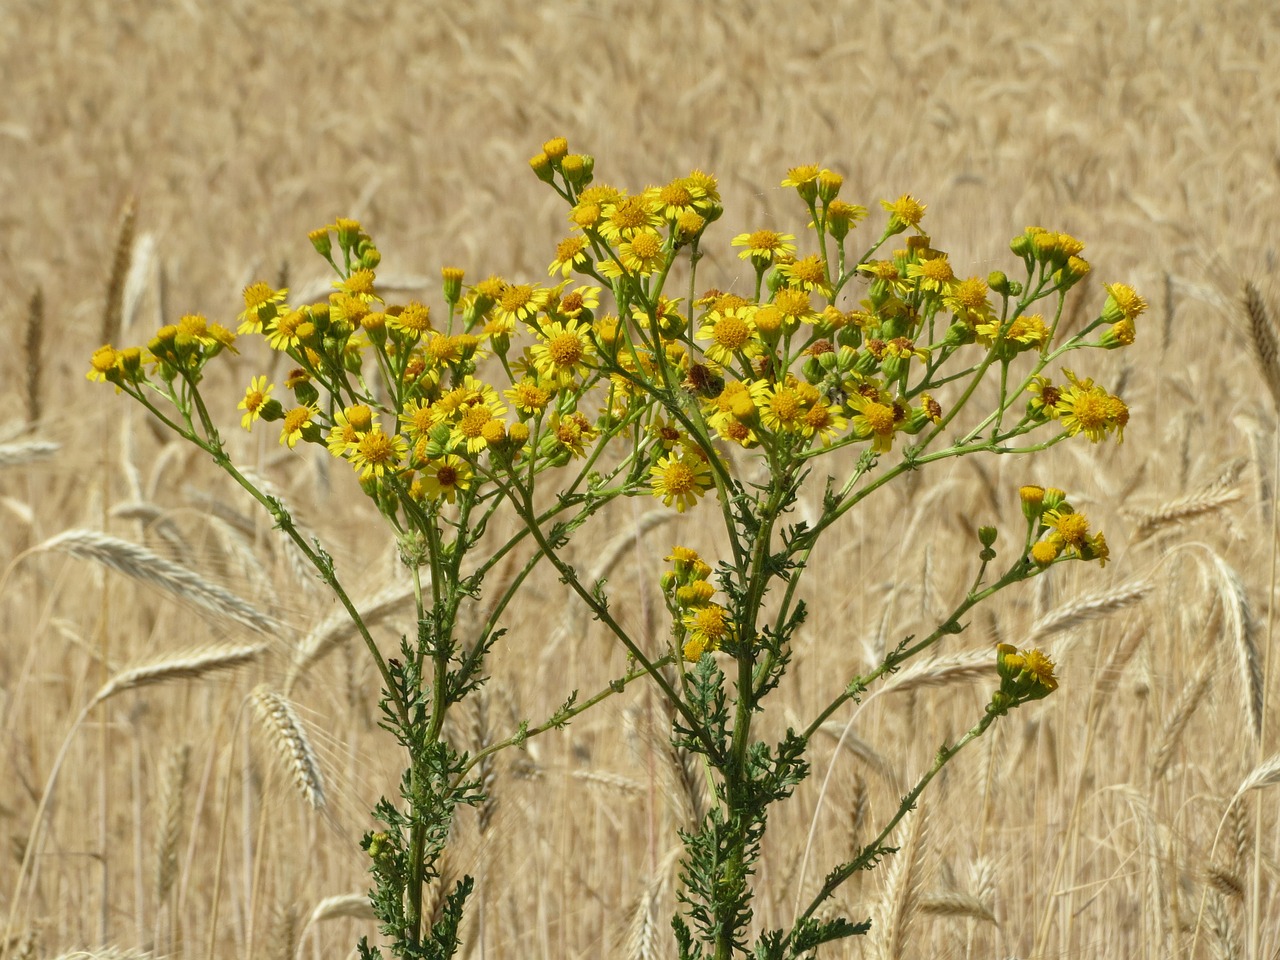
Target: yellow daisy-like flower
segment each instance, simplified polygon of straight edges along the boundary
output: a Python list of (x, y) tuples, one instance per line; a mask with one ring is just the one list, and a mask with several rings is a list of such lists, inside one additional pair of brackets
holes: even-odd
[(667, 452), (674, 449), (677, 445), (686, 441), (685, 434), (671, 419), (659, 413), (646, 428), (646, 433), (655, 439), (657, 445)]
[(503, 394), (508, 400), (521, 418), (535, 416), (542, 412), (550, 401), (553, 392), (531, 378), (525, 377), (516, 383)]
[(309, 318), (303, 310), (290, 310), (285, 313), (276, 317), (266, 328), (268, 343), (273, 350), (284, 351), (298, 348), (301, 344), (299, 329), (303, 324), (309, 323)]
[[(1068, 435), (1073, 436), (1082, 433), (1091, 441), (1096, 443), (1104, 439), (1112, 424), (1113, 407), (1112, 398), (1107, 392), (1093, 383), (1092, 379), (1080, 380), (1070, 371), (1063, 369), (1072, 386), (1062, 390), (1055, 407), (1059, 419)], [(1125, 418), (1127, 422), (1127, 407)]]
[(731, 245), (746, 247), (738, 256), (743, 260), (755, 258), (764, 263), (772, 263), (781, 256), (793, 254), (796, 250), (794, 235), (782, 234), (771, 230), (764, 229), (738, 235), (731, 240)]
[(926, 212), (926, 205), (921, 203), (915, 198), (908, 194), (904, 194), (894, 201), (880, 200), (883, 209), (890, 213), (890, 218), (887, 229), (889, 233), (898, 233), (910, 226), (919, 230), (919, 224)]
[[(242, 334), (262, 332), (262, 313), (278, 312), (288, 295), (288, 289), (275, 290), (264, 282), (259, 281), (246, 287), (243, 292), (245, 308), (237, 317), (240, 322), (237, 333)], [(273, 311), (262, 310), (266, 307), (273, 307)]]
[(699, 341), (710, 341), (703, 351), (707, 358), (715, 363), (727, 366), (740, 354), (747, 357), (757, 356), (764, 347), (756, 337), (755, 307), (748, 305), (709, 313), (695, 336)]
[(983, 278), (974, 276), (954, 282), (948, 291), (944, 292), (943, 305), (959, 320), (972, 325), (990, 322), (993, 316), (993, 309), (988, 298), (988, 285)]
[(788, 283), (807, 292), (817, 291), (828, 296), (831, 288), (826, 276), (826, 268), (820, 256), (816, 254), (812, 254), (777, 266), (778, 272), (787, 279)]
[(1121, 283), (1105, 284), (1108, 295), (1101, 317), (1108, 323), (1116, 323), (1123, 319), (1132, 321), (1145, 311), (1148, 305), (1146, 300), (1135, 292), (1132, 287)]
[[(726, 426), (732, 421), (750, 424), (758, 419), (759, 408), (768, 402), (770, 395), (770, 385), (764, 381), (731, 381), (726, 383), (718, 395), (706, 403), (704, 409), (710, 425), (724, 436), (726, 432)], [(735, 435), (741, 431), (731, 430)]]
[(377, 424), (359, 436), (357, 440), (348, 447), (348, 456), (354, 468), (360, 472), (362, 481), (373, 477), (381, 478), (388, 471), (394, 472), (407, 455), (408, 449), (406, 441), (399, 433), (387, 436)]
[(419, 339), (431, 332), (433, 328), (430, 316), (430, 307), (415, 301), (406, 304), (398, 313), (392, 313), (389, 307), (386, 323), (389, 327), (413, 339)]
[(398, 419), (404, 426), (410, 436), (416, 439), (426, 434), (443, 419), (441, 415), (428, 400), (415, 398), (408, 401)]
[(352, 271), (349, 277), (334, 282), (333, 287), (345, 293), (359, 298), (367, 302), (375, 301), (382, 302), (382, 298), (376, 295), (374, 290), (375, 274), (373, 270), (363, 268)]
[(576, 288), (563, 296), (555, 310), (556, 314), (569, 319), (578, 319), (585, 310), (594, 311), (599, 305), (599, 295), (602, 289), (597, 286), (582, 285)]
[(1043, 515), (1042, 521), (1050, 529), (1049, 538), (1077, 552), (1083, 550), (1089, 539), (1089, 522), (1086, 516), (1066, 508), (1047, 510)]
[(699, 204), (706, 199), (707, 193), (703, 187), (687, 178), (681, 177), (672, 180), (662, 187), (649, 187), (644, 194), (645, 201), (654, 212), (668, 222), (676, 222), (683, 214), (692, 213), (696, 215)]
[(444, 500), (455, 504), (458, 492), (468, 490), (473, 475), (469, 464), (461, 457), (454, 454), (448, 454), (438, 459), (429, 461), (422, 469), (420, 476), (412, 486), (421, 494), (433, 500)]
[(782, 315), (784, 326), (789, 330), (794, 329), (796, 325), (802, 322), (813, 322), (818, 319), (818, 315), (813, 309), (809, 292), (801, 287), (780, 288), (774, 296), (773, 305)]
[(570, 320), (565, 323), (555, 322), (549, 324), (539, 333), (538, 342), (531, 349), (533, 362), (537, 372), (549, 382), (561, 388), (568, 388), (579, 378), (585, 378), (590, 372), (588, 361), (594, 356), (595, 350), (591, 335), (591, 326), (575, 320)]
[(803, 415), (802, 420), (803, 425), (802, 432), (807, 436), (815, 436), (820, 439), (824, 447), (829, 446), (848, 426), (848, 419), (833, 409), (824, 401), (815, 402)]
[(688, 632), (688, 638), (682, 650), (687, 661), (696, 662), (705, 652), (719, 649), (724, 641), (732, 638), (732, 624), (727, 609), (717, 604), (709, 603), (692, 609), (683, 616), (682, 623)]
[(575, 457), (583, 459), (586, 455), (585, 444), (597, 438), (598, 432), (584, 415), (578, 412), (564, 415), (553, 414), (549, 422), (549, 432)]
[(557, 245), (555, 258), (548, 268), (548, 275), (554, 275), (558, 272), (567, 279), (575, 269), (581, 269), (590, 263), (588, 239), (582, 235), (576, 235), (563, 240)]
[(532, 323), (537, 314), (549, 305), (552, 291), (528, 284), (506, 285), (493, 309), (494, 318), (500, 325), (502, 329), (509, 333), (514, 331), (516, 322)]
[(777, 384), (771, 389), (761, 409), (761, 420), (765, 427), (776, 433), (786, 432), (805, 435), (805, 418), (807, 412), (806, 393), (799, 382), (789, 376), (785, 382)]
[(788, 169), (788, 176), (781, 181), (781, 186), (795, 188), (806, 202), (812, 202), (817, 195), (817, 183), (821, 168), (816, 164), (807, 164)]
[(643, 228), (633, 232), (630, 238), (618, 244), (618, 259), (626, 272), (635, 276), (648, 276), (660, 270), (666, 262), (666, 253), (663, 239), (657, 231), (651, 228)]
[(91, 357), (91, 369), (86, 375), (87, 379), (93, 382), (105, 382), (115, 368), (120, 354), (111, 345), (105, 345), (95, 350)]
[(464, 446), (468, 453), (477, 454), (483, 451), (489, 445), (489, 424), (505, 413), (506, 407), (501, 405), (494, 408), (484, 402), (465, 406), (459, 411), (449, 438), (449, 443), (451, 447)]
[(629, 239), (644, 228), (659, 228), (663, 223), (662, 217), (652, 210), (642, 197), (621, 197), (613, 203), (604, 205), (602, 209), (603, 219), (598, 228), (601, 235), (611, 244), (616, 244), (621, 240)]
[(917, 280), (920, 290), (942, 293), (947, 292), (955, 281), (955, 277), (946, 254), (941, 254), (936, 257), (925, 259), (907, 265), (906, 272), (908, 278)]
[(851, 429), (861, 438), (874, 437), (873, 450), (878, 453), (888, 452), (892, 447), (894, 434), (899, 426), (894, 405), (885, 401), (883, 397), (869, 397), (856, 392), (848, 399), (848, 405), (855, 415), (850, 420)]
[(252, 423), (258, 419), (274, 388), (274, 384), (268, 384), (266, 375), (260, 375), (252, 378), (244, 397), (236, 408), (246, 411), (241, 419), (242, 429), (251, 430)]
[(312, 425), (312, 420), (318, 413), (318, 409), (310, 405), (290, 409), (285, 415), (283, 419), (280, 443), (292, 449), (302, 437), (304, 429)]
[(650, 469), (652, 493), (667, 506), (675, 505), (677, 511), (681, 513), (694, 504), (712, 485), (710, 466), (697, 450), (682, 446), (659, 459)]

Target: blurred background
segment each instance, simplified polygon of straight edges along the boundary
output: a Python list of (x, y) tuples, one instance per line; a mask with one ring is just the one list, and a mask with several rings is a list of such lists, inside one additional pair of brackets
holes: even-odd
[[(845, 175), (844, 199), (869, 206), (908, 191), (929, 204), (924, 226), (962, 276), (1015, 267), (1007, 241), (1033, 223), (1080, 237), (1094, 270), (1069, 307), (1093, 317), (1111, 281), (1129, 282), (1151, 301), (1133, 348), (1080, 361), (1133, 409), (1123, 446), (1065, 443), (1038, 460), (967, 461), (910, 478), (835, 535), (808, 583), (813, 609), (775, 725), (797, 723), (904, 634), (930, 630), (972, 579), (976, 525), (1018, 530), (1017, 485), (1032, 481), (1066, 488), (1113, 544), (1107, 570), (1068, 568), (984, 611), (940, 656), (1041, 637), (1060, 662), (1061, 691), (1005, 721), (930, 788), (914, 875), (918, 894), (893, 949), (904, 955), (1057, 957), (1188, 956), (1198, 919), (1195, 956), (1274, 956), (1280, 945), (1275, 798), (1264, 788), (1227, 807), (1238, 786), (1275, 749), (1270, 662), (1276, 383), (1250, 357), (1277, 312), (1276, 251), (1280, 187), (1280, 9), (1263, 2), (1026, 4), (993, 0), (728, 4), (614, 3), (6, 3), (0, 4), (0, 237), (2, 426), (0, 468), (0, 908), (14, 949), (34, 957), (107, 944), (166, 953), (348, 957), (357, 936), (376, 934), (353, 898), (369, 886), (357, 841), (378, 794), (394, 789), (399, 759), (375, 722), (377, 682), (355, 646), (338, 642), (289, 692), (328, 779), (328, 815), (306, 809), (240, 712), (256, 683), (281, 688), (292, 651), (335, 610), (292, 576), (264, 518), (213, 469), (83, 376), (103, 334), (113, 262), (123, 256), (122, 346), (191, 311), (233, 326), (244, 285), (259, 279), (300, 289), (328, 283), (305, 233), (339, 216), (358, 217), (384, 254), (379, 279), (403, 294), (438, 303), (440, 266), (537, 282), (569, 228), (561, 203), (526, 164), (553, 135), (596, 157), (596, 180), (635, 190), (699, 169), (717, 175), (727, 214), (710, 232), (700, 283), (742, 290), (751, 280), (729, 238), (762, 226), (806, 237), (804, 208), (781, 180), (790, 166), (816, 161)], [(498, 761), (487, 816), (463, 814), (455, 870), (479, 877), (467, 957), (671, 956), (672, 849), (697, 797), (681, 796), (655, 703), (638, 687), (568, 729)], [(965, 675), (883, 696), (815, 741), (815, 775), (773, 822), (756, 907), (762, 926), (788, 923), (796, 900), (884, 820), (942, 743), (980, 716), (990, 683)], [(73, 735), (36, 876), (15, 896), (19, 864), (45, 781), (77, 714), (111, 672), (167, 651), (244, 638), (123, 577), (40, 545), (73, 529), (98, 529), (164, 552), (285, 621), (268, 657), (233, 674), (123, 694)], [(472, 745), (549, 714), (574, 687), (592, 693), (623, 669), (623, 656), (547, 576), (534, 584), (495, 655), (486, 713), (456, 735)], [(219, 368), (225, 432), (319, 534), (361, 596), (374, 596), (396, 577), (393, 547), (351, 478), (315, 455), (281, 456), (272, 436), (236, 432), (234, 404), (264, 360), (250, 351)], [(662, 643), (656, 579), (673, 542), (710, 550), (696, 513), (619, 544), (655, 505), (635, 504), (575, 543), (585, 563), (616, 549), (610, 587), (627, 622)], [(840, 904), (857, 920), (884, 908), (883, 870), (849, 885)], [(830, 956), (878, 956), (875, 937), (831, 950)], [(388, 645), (409, 625), (402, 606), (379, 627)], [(40, 363), (24, 347), (41, 330)]]

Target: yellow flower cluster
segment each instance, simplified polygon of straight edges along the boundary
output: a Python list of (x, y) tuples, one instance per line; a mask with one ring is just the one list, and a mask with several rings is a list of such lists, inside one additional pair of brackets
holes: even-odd
[(1059, 489), (1030, 485), (1022, 487), (1019, 491), (1024, 513), (1032, 525), (1033, 541), (1030, 551), (1030, 559), (1040, 567), (1045, 567), (1062, 558), (1073, 558), (1087, 561), (1096, 560), (1104, 567), (1109, 557), (1109, 549), (1103, 532), (1090, 533), (1088, 518), (1075, 510), (1067, 500), (1065, 492)]
[[(936, 372), (954, 352), (972, 343), (1005, 365), (1024, 352), (1048, 357), (1057, 323), (1023, 308), (1050, 293), (1062, 293), (1089, 272), (1078, 239), (1033, 226), (1011, 242), (1037, 292), (1023, 303), (1023, 286), (1002, 274), (961, 277), (921, 227), (927, 206), (909, 194), (880, 202), (889, 218), (880, 237), (859, 260), (845, 254), (846, 239), (868, 210), (840, 199), (841, 175), (812, 163), (792, 168), (781, 185), (795, 189), (810, 212), (815, 249), (799, 252), (795, 235), (770, 229), (751, 230), (730, 240), (757, 273), (751, 297), (709, 289), (687, 304), (663, 291), (675, 259), (686, 248), (697, 252), (707, 227), (723, 214), (716, 178), (698, 170), (635, 194), (594, 181), (594, 161), (557, 137), (529, 162), (535, 174), (559, 191), (569, 207), (570, 235), (558, 243), (547, 271), (555, 286), (489, 277), (467, 287), (460, 268), (442, 270), (443, 313), (420, 302), (388, 303), (377, 284), (381, 253), (358, 221), (342, 218), (309, 234), (310, 241), (339, 277), (320, 302), (291, 305), (288, 291), (259, 281), (246, 288), (237, 332), (260, 337), (293, 363), (282, 395), (262, 376), (253, 377), (239, 405), (242, 426), (279, 421), (281, 444), (317, 443), (350, 463), (370, 492), (389, 483), (417, 500), (449, 501), (520, 462), (536, 472), (590, 456), (598, 444), (625, 433), (638, 440), (628, 452), (653, 495), (682, 512), (729, 476), (714, 443), (746, 450), (761, 448), (777, 462), (791, 462), (842, 446), (865, 443), (875, 455), (889, 453), (897, 440), (946, 423), (942, 406), (932, 395)], [(98, 349), (88, 375), (141, 396), (152, 375), (176, 397), (175, 382), (197, 383), (208, 360), (233, 346), (236, 334), (195, 314), (160, 330), (145, 350)], [(1056, 420), (1064, 434), (1122, 438), (1129, 411), (1121, 399), (1066, 370), (1067, 384), (1057, 388), (1037, 369), (1024, 386), (1030, 397), (1025, 428)], [(1111, 284), (1099, 324), (1110, 324), (1094, 347), (1129, 345), (1146, 302), (1124, 284)], [(866, 293), (852, 310), (836, 306), (837, 299), (860, 280)], [(877, 259), (881, 245), (905, 232), (902, 248)], [(601, 292), (608, 287), (617, 310), (601, 311)]]
[(693, 549), (676, 545), (666, 560), (673, 564), (673, 568), (662, 576), (662, 586), (684, 638), (681, 653), (687, 661), (696, 662), (707, 652), (720, 649), (723, 643), (733, 637), (733, 627), (729, 612), (725, 607), (711, 601), (716, 591), (709, 579), (712, 570)]

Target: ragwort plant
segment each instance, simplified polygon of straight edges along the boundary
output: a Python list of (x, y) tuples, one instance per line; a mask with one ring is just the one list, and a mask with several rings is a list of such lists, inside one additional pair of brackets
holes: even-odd
[[(1091, 379), (1050, 369), (1073, 350), (1128, 346), (1146, 302), (1126, 284), (1110, 284), (1099, 316), (1071, 336), (1058, 336), (1066, 294), (1090, 272), (1079, 240), (1034, 226), (1011, 241), (1022, 276), (959, 277), (920, 227), (926, 207), (908, 194), (882, 203), (888, 222), (859, 254), (849, 244), (868, 210), (840, 199), (841, 176), (816, 166), (795, 167), (781, 183), (796, 190), (809, 218), (810, 252), (799, 255), (794, 235), (763, 229), (732, 238), (754, 275), (749, 297), (697, 287), (706, 230), (722, 215), (716, 178), (698, 171), (636, 194), (594, 182), (593, 161), (557, 138), (530, 165), (568, 204), (571, 234), (556, 247), (550, 287), (491, 277), (466, 287), (461, 269), (443, 269), (443, 318), (422, 303), (388, 304), (377, 291), (378, 250), (357, 222), (341, 219), (309, 237), (338, 276), (327, 301), (290, 306), (287, 292), (259, 283), (247, 288), (238, 333), (262, 338), (296, 365), (285, 382), (286, 408), (264, 377), (254, 377), (240, 403), (242, 427), (278, 422), (282, 445), (317, 444), (348, 463), (394, 533), (417, 592), (418, 630), (394, 658), (382, 655), (341, 585), (333, 558), (298, 534), (281, 502), (262, 492), (236, 467), (199, 390), (208, 360), (235, 346), (236, 334), (197, 315), (161, 329), (145, 348), (97, 350), (89, 377), (112, 383), (208, 454), (267, 508), (351, 614), (383, 679), (383, 720), (408, 756), (398, 804), (384, 799), (374, 813), (384, 828), (364, 836), (374, 878), (373, 903), (395, 956), (445, 958), (454, 954), (470, 877), (456, 884), (434, 924), (422, 915), (424, 885), (436, 879), (456, 808), (483, 798), (473, 771), (483, 756), (560, 725), (643, 675), (653, 682), (671, 709), (673, 743), (701, 758), (716, 802), (683, 840), (681, 909), (672, 922), (681, 960), (811, 957), (823, 943), (869, 931), (870, 921), (818, 917), (843, 882), (895, 852), (889, 838), (940, 769), (1009, 710), (1055, 690), (1054, 664), (1040, 650), (994, 649), (992, 698), (962, 738), (944, 745), (880, 831), (852, 860), (836, 864), (791, 926), (751, 936), (753, 881), (770, 810), (806, 777), (808, 741), (833, 713), (944, 637), (960, 633), (975, 605), (1062, 562), (1108, 560), (1107, 542), (1057, 489), (1026, 485), (1019, 492), (1024, 524), (999, 565), (994, 527), (981, 528), (971, 584), (952, 612), (925, 637), (905, 636), (868, 674), (852, 677), (799, 729), (770, 745), (756, 733), (768, 698), (783, 686), (795, 638), (807, 615), (799, 587), (823, 535), (880, 487), (928, 463), (975, 454), (1034, 453), (1075, 436), (1122, 439), (1128, 408)], [(546, 560), (628, 652), (626, 673), (589, 700), (570, 694), (561, 710), (472, 756), (452, 748), (444, 735), (448, 711), (485, 682), (484, 660), (526, 576)], [(584, 582), (564, 554), (570, 534), (618, 496), (652, 495), (683, 514), (712, 492), (729, 549), (713, 566), (690, 547), (674, 547), (660, 585), (672, 623), (667, 649), (647, 652), (610, 614), (607, 584)], [(499, 584), (478, 632), (459, 637), (459, 610), (479, 599), (486, 576), (522, 543), (531, 548), (517, 575)], [(822, 510), (812, 524), (788, 518), (805, 484), (822, 480)], [(500, 508), (515, 512), (523, 526), (498, 545), (481, 540)], [(983, 382), (995, 383), (995, 400), (978, 411), (969, 409)], [(755, 484), (742, 479), (748, 462), (763, 467)], [(685, 297), (672, 296), (679, 273), (686, 273)]]

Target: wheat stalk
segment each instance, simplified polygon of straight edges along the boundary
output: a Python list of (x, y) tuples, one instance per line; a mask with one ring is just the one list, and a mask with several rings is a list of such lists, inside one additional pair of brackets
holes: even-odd
[(278, 754), (291, 772), (298, 792), (311, 807), (318, 810), (325, 806), (324, 782), (319, 763), (303, 726), (291, 704), (284, 698), (264, 685), (260, 685), (251, 692), (250, 699), (256, 714)]
[(88, 529), (72, 529), (47, 540), (32, 549), (32, 553), (56, 551), (81, 559), (91, 560), (132, 578), (159, 587), (181, 599), (261, 633), (271, 633), (280, 629), (277, 621), (228, 591), (209, 582), (200, 574), (163, 558), (142, 546)]

